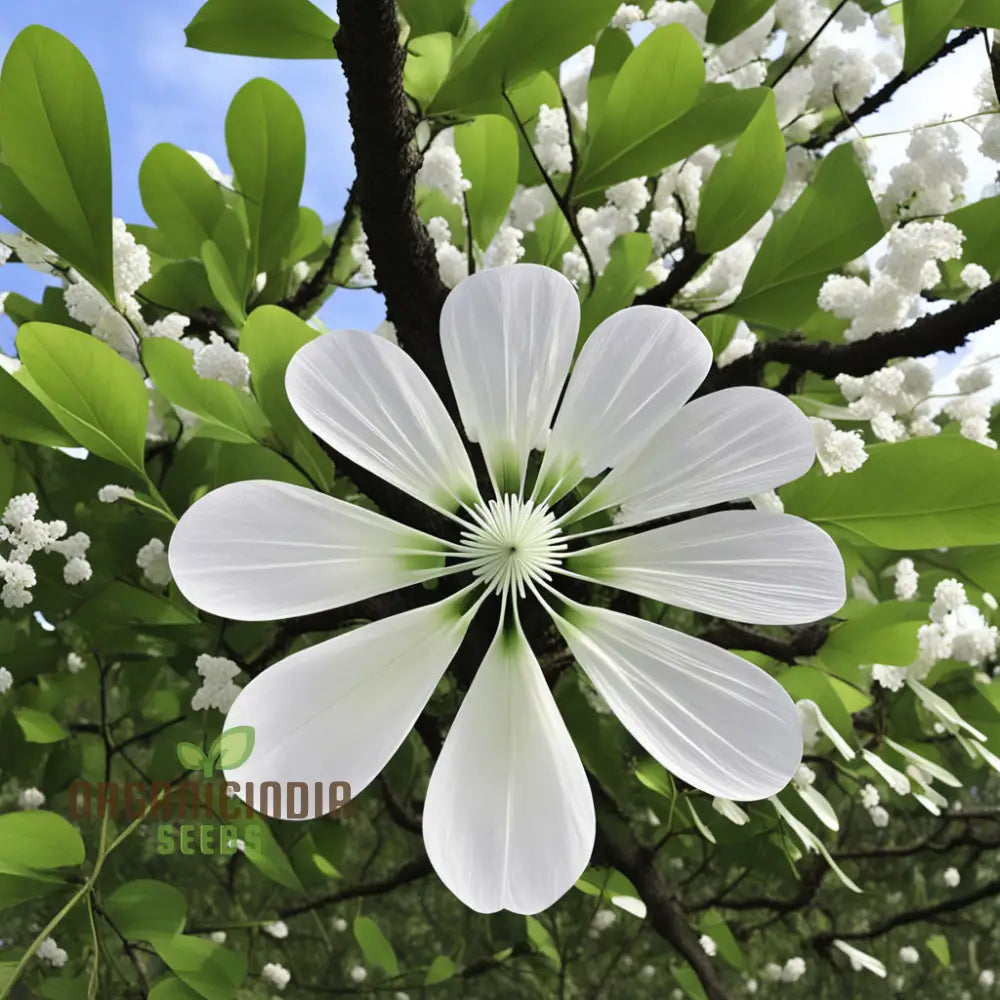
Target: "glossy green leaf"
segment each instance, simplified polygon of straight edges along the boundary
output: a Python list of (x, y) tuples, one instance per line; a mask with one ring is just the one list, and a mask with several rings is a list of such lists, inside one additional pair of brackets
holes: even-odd
[(947, 938), (942, 934), (933, 934), (927, 938), (925, 943), (927, 948), (943, 967), (949, 967), (951, 963), (951, 959), (949, 946)]
[(183, 929), (187, 914), (187, 902), (183, 894), (175, 887), (165, 882), (149, 879), (141, 879), (121, 884), (104, 902), (104, 909), (119, 931), (131, 941), (142, 940), (151, 940), (154, 936), (179, 934)]
[(331, 59), (337, 57), (333, 41), (338, 25), (309, 0), (284, 0), (279, 4), (269, 0), (207, 0), (184, 30), (188, 47), (206, 51), (273, 58), (308, 59)]
[(456, 965), (449, 957), (442, 955), (438, 955), (433, 961), (429, 967), (424, 980), (424, 986), (434, 985), (446, 981), (454, 976), (456, 969)]
[(232, 1000), (246, 977), (246, 963), (243, 957), (204, 938), (181, 935), (153, 934), (150, 939), (153, 948), (171, 971), (189, 987), (207, 1000)]
[(134, 625), (138, 624), (172, 626), (192, 625), (198, 622), (197, 614), (187, 606), (182, 607), (162, 596), (144, 588), (137, 587), (120, 580), (112, 580), (105, 584), (77, 608), (73, 615), (73, 622), (83, 628), (98, 627), (109, 621), (114, 621), (121, 625)]
[(696, 230), (697, 247), (702, 253), (711, 254), (729, 246), (751, 229), (771, 206), (780, 192), (785, 180), (786, 164), (784, 140), (777, 118), (773, 92), (769, 92), (756, 114), (736, 144), (731, 154), (722, 158), (715, 166), (702, 190)]
[(113, 271), (110, 144), (103, 97), (96, 77), (84, 56), (64, 36), (37, 24), (21, 30), (8, 49), (0, 76), (0, 201), (6, 218), (64, 258), (110, 300), (115, 300)]
[(233, 324), (238, 328), (245, 322), (245, 297), (241, 289), (241, 283), (231, 269), (217, 243), (207, 240), (201, 247), (201, 258), (205, 268), (211, 290)]
[(638, 286), (647, 268), (652, 252), (652, 241), (647, 233), (627, 233), (617, 238), (611, 246), (611, 258), (604, 272), (598, 279), (591, 294), (584, 299), (581, 306), (581, 323), (578, 347), (582, 345), (598, 324), (613, 313), (631, 304)]
[(580, 180), (580, 191), (606, 187), (634, 177), (653, 173), (670, 163), (664, 160), (664, 134), (667, 127), (692, 108), (703, 86), (705, 71), (700, 47), (687, 30), (676, 24), (657, 28), (639, 44), (623, 64), (610, 89), (600, 123), (584, 154)]
[(79, 830), (60, 815), (52, 812), (40, 810), (28, 810), (0, 815), (0, 860), (7, 864), (45, 871), (81, 865), (85, 858), (85, 847)]
[(32, 383), (29, 387), (66, 431), (81, 445), (101, 457), (130, 469), (143, 478), (148, 402), (146, 389), (138, 372), (111, 348), (94, 337), (69, 328), (43, 323), (30, 323), (20, 328), (17, 337), (18, 352)]
[(1000, 0), (965, 0), (953, 25), (957, 27), (974, 26), (1000, 28)]
[(143, 206), (176, 257), (198, 257), (203, 243), (214, 238), (224, 214), (227, 210), (222, 190), (188, 152), (168, 143), (160, 143), (152, 148), (143, 161), (138, 175)]
[(257, 77), (244, 85), (235, 96), (227, 112), (225, 129), (227, 150), (244, 203), (248, 222), (254, 274), (279, 267), (289, 249), (298, 227), (299, 207), (305, 168), (305, 133), (303, 120), (296, 103), (286, 91), (270, 80)]
[(465, 44), (434, 99), (430, 110), (436, 114), (458, 111), (470, 112), (501, 109), (503, 88), (510, 89), (534, 74), (555, 66), (594, 40), (597, 33), (607, 25), (618, 6), (618, 0), (576, 0), (571, 4), (561, 0), (509, 0), (484, 27)]
[[(37, 873), (27, 867), (0, 860), (0, 913), (24, 902), (42, 898), (68, 888), (65, 882), (59, 877)], [(0, 988), (3, 984), (3, 973), (0, 967)]]
[(606, 30), (602, 34), (595, 48), (594, 63), (588, 78), (587, 91), (587, 129), (593, 135), (597, 130), (613, 84), (622, 67), (634, 50), (634, 46), (629, 35), (623, 30)]
[[(257, 817), (252, 819), (240, 818), (235, 822), (240, 836), (246, 843), (243, 855), (250, 863), (269, 879), (290, 889), (301, 891), (302, 885), (287, 855), (275, 837), (269, 825), (263, 818)], [(252, 826), (256, 829), (251, 835), (247, 836), (247, 829)]]
[(912, 73), (933, 57), (945, 41), (953, 21), (966, 0), (935, 0), (931, 3), (921, 0), (902, 0), (905, 39), (904, 72)]
[(262, 440), (267, 437), (267, 422), (251, 395), (219, 380), (203, 378), (195, 372), (192, 352), (181, 344), (166, 338), (147, 338), (142, 345), (143, 361), (155, 386), (172, 403), (191, 411), (203, 419), (229, 432), (222, 439), (245, 443)]
[(25, 707), (14, 709), (14, 715), (26, 741), (30, 743), (46, 744), (60, 741), (67, 738), (67, 733), (56, 719), (49, 713)]
[(393, 948), (375, 921), (369, 917), (359, 916), (354, 919), (353, 926), (354, 935), (363, 953), (368, 964), (373, 965), (381, 969), (389, 976), (395, 976), (399, 974), (398, 962)]
[(22, 385), (5, 370), (0, 367), (0, 432), (6, 437), (52, 447), (74, 446), (75, 441), (53, 418), (42, 404)]
[(471, 183), (471, 187), (465, 194), (466, 206), (474, 240), (478, 247), (485, 250), (507, 213), (517, 185), (518, 171), (518, 143), (515, 128), (507, 118), (499, 115), (482, 115), (454, 129), (455, 148), (461, 159), (463, 176)]
[(468, 17), (468, 5), (465, 0), (399, 0), (398, 4), (399, 10), (409, 26), (410, 36), (414, 39), (434, 33), (449, 33), (456, 36), (461, 33)]
[(780, 491), (787, 511), (827, 527), (842, 528), (872, 544), (890, 549), (909, 550), (1000, 544), (1000, 495), (994, 486), (1000, 479), (1000, 453), (960, 437), (950, 435), (869, 446), (869, 460), (855, 473), (826, 477), (816, 470)]
[(411, 97), (425, 106), (431, 102), (448, 73), (455, 47), (455, 37), (445, 31), (419, 36), (407, 44), (407, 57), (404, 69), (404, 91)]
[(149, 994), (148, 1000), (198, 1000), (201, 994), (191, 989), (181, 980), (171, 975), (162, 979), (154, 985)]
[(828, 272), (859, 256), (881, 239), (884, 228), (869, 186), (849, 144), (842, 144), (825, 158), (812, 182), (787, 212), (778, 218), (765, 237), (744, 283), (740, 298), (727, 310), (749, 320), (795, 327), (814, 311), (819, 288)]
[(774, 5), (775, 0), (715, 0), (709, 15), (705, 39), (712, 44), (723, 44), (753, 25), (758, 20)]

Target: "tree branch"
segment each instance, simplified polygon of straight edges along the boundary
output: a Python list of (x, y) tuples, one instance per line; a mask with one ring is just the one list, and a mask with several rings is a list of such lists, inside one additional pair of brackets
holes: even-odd
[(446, 376), (437, 323), (447, 290), (440, 279), (434, 246), (416, 210), (415, 179), (422, 160), (413, 143), (417, 118), (406, 100), (402, 78), (406, 51), (400, 46), (396, 4), (391, 0), (338, 0), (339, 25), (337, 48), (347, 82), (347, 95), (356, 169), (358, 201), (379, 288), (385, 296), (389, 319), (395, 324), (400, 343), (421, 366), (454, 416), (454, 397)]
[(758, 652), (784, 663), (793, 664), (800, 658), (813, 655), (821, 648), (829, 633), (829, 624), (818, 623), (796, 630), (788, 639), (765, 635), (731, 622), (719, 620), (713, 623), (699, 638), (722, 648), (750, 650)]
[(808, 342), (797, 336), (786, 337), (759, 344), (753, 353), (711, 373), (701, 391), (711, 391), (728, 386), (758, 383), (765, 363), (776, 362), (786, 364), (830, 378), (842, 373), (857, 376), (871, 374), (898, 357), (921, 357), (942, 351), (953, 351), (964, 345), (969, 335), (1000, 321), (1000, 282), (996, 282), (945, 310), (924, 316), (905, 328), (872, 336), (865, 340), (842, 344), (824, 341)]

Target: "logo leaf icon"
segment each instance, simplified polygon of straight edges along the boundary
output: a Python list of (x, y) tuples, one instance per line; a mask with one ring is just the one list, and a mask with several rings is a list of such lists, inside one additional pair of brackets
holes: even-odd
[(192, 743), (183, 741), (178, 743), (177, 748), (177, 756), (182, 766), (189, 770), (196, 770), (201, 769), (205, 760), (205, 755), (201, 749), (196, 745)]
[(219, 768), (229, 770), (237, 768), (246, 762), (252, 754), (255, 740), (255, 734), (253, 726), (238, 726), (223, 732), (212, 745), (209, 751), (209, 755), (216, 760)]

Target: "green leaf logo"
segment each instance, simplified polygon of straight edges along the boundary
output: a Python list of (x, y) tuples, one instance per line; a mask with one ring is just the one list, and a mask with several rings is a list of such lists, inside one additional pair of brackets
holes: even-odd
[(249, 759), (254, 748), (255, 734), (252, 726), (239, 726), (223, 732), (212, 744), (207, 753), (191, 742), (180, 742), (177, 747), (177, 755), (182, 766), (189, 770), (200, 770), (205, 778), (211, 778), (216, 769), (233, 769), (239, 767)]

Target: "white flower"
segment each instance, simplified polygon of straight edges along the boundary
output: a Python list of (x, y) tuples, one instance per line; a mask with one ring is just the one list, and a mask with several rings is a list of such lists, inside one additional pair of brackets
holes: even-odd
[(719, 797), (715, 797), (712, 801), (712, 807), (720, 814), (735, 824), (739, 826), (745, 825), (749, 820), (749, 815), (741, 807), (731, 800)]
[(911, 965), (918, 964), (920, 959), (918, 950), (912, 946), (908, 945), (900, 948), (899, 953), (899, 960), (905, 964)]
[(60, 968), (64, 966), (68, 959), (68, 955), (66, 951), (58, 946), (55, 940), (51, 937), (47, 937), (41, 943), (36, 952), (37, 957), (42, 961), (55, 968)]
[[(191, 707), (196, 711), (213, 708), (225, 713), (229, 711), (242, 688), (232, 680), (240, 673), (240, 667), (228, 658), (200, 654), (196, 660), (196, 668), (203, 681), (202, 685), (192, 698)], [(280, 921), (264, 928), (271, 934), (270, 928), (285, 928), (285, 934), (272, 934), (276, 937), (283, 937), (287, 935), (287, 927)]]
[(802, 699), (795, 703), (804, 745), (806, 749), (812, 749), (818, 741), (821, 733), (831, 740), (834, 746), (844, 759), (851, 761), (855, 755), (854, 751), (836, 729), (826, 718), (816, 703), (809, 699)]
[(612, 910), (604, 908), (597, 910), (591, 921), (591, 926), (593, 930), (600, 932), (605, 930), (612, 926), (617, 920), (617, 914)]
[[(772, 391), (742, 386), (685, 404), (711, 365), (711, 349), (697, 327), (670, 310), (642, 306), (612, 315), (589, 336), (562, 394), (578, 341), (579, 298), (569, 281), (544, 266), (522, 264), (477, 272), (447, 297), (441, 320), (443, 354), (467, 436), (481, 447), (495, 496), (484, 500), (463, 442), (426, 377), (408, 356), (388, 341), (354, 330), (320, 335), (294, 355), (285, 380), (290, 403), (306, 425), (342, 454), (433, 509), (456, 528), (447, 540), (403, 525), (365, 508), (287, 483), (258, 481), (230, 483), (201, 498), (184, 514), (171, 539), (170, 564), (181, 591), (200, 608), (230, 619), (268, 621), (316, 612), (457, 572), (468, 574), (458, 593), (301, 650), (255, 677), (237, 697), (224, 726), (253, 725), (259, 751), (238, 769), (240, 780), (327, 780), (334, 771), (357, 795), (377, 776), (426, 706), (480, 606), (494, 594), (507, 609), (433, 769), (422, 816), (426, 849), (441, 880), (478, 912), (538, 913), (571, 888), (591, 859), (596, 824), (587, 776), (518, 621), (520, 602), (539, 601), (602, 698), (653, 757), (688, 783), (714, 796), (746, 801), (769, 796), (785, 786), (801, 760), (801, 735), (794, 704), (776, 680), (735, 654), (645, 620), (569, 601), (557, 589), (566, 571), (700, 612), (761, 624), (813, 621), (839, 610), (845, 597), (843, 562), (828, 535), (798, 518), (744, 509), (719, 512), (627, 536), (627, 530), (667, 514), (743, 498), (799, 477), (815, 458), (810, 424), (793, 403)], [(598, 510), (616, 511), (617, 540), (579, 549), (565, 527)], [(583, 500), (557, 516), (552, 507), (584, 481), (611, 470)], [(536, 476), (526, 479), (533, 449), (545, 449)], [(483, 789), (470, 810), (468, 789)]]
[(524, 236), (523, 231), (511, 225), (503, 225), (496, 233), (483, 255), (483, 265), (488, 268), (513, 265), (524, 256), (525, 250), (521, 243)]
[(70, 652), (67, 656), (67, 669), (71, 674), (75, 674), (85, 669), (86, 664), (83, 658), (75, 652)]
[(982, 969), (977, 980), (979, 986), (984, 989), (990, 989), (995, 985), (996, 979), (995, 973), (989, 969)]
[(796, 982), (804, 976), (807, 968), (805, 960), (800, 957), (793, 957), (788, 959), (782, 971), (781, 978), (783, 982), (788, 982), (792, 983)]
[(534, 151), (543, 169), (548, 173), (568, 173), (572, 168), (572, 151), (569, 143), (570, 133), (565, 111), (562, 107), (551, 108), (544, 103), (539, 107), (535, 133)]
[(783, 966), (775, 962), (770, 962), (765, 965), (761, 972), (761, 978), (768, 982), (780, 982), (783, 974)]
[(471, 182), (463, 178), (460, 157), (454, 146), (439, 141), (426, 151), (416, 179), (418, 184), (437, 189), (452, 203), (458, 205), (462, 205), (464, 192), (471, 188)]
[(266, 925), (262, 928), (264, 932), (277, 939), (283, 939), (288, 937), (289, 930), (285, 922), (279, 920)]
[(333, 920), (332, 925), (335, 931), (341, 933), (347, 930), (348, 922), (343, 917), (338, 917)]
[(993, 371), (985, 365), (979, 365), (956, 374), (956, 386), (961, 393), (973, 393), (990, 387), (993, 383)]
[(755, 509), (766, 512), (775, 513), (784, 513), (784, 505), (776, 491), (770, 490), (762, 493), (750, 495), (749, 499)]
[(859, 950), (839, 939), (834, 939), (831, 944), (847, 956), (854, 971), (866, 970), (881, 978), (886, 978), (886, 970), (884, 964), (865, 952)]
[(194, 369), (201, 378), (220, 381), (240, 389), (246, 389), (249, 384), (250, 376), (249, 358), (238, 351), (229, 344), (217, 333), (213, 331), (210, 335), (208, 344), (194, 342)]
[(868, 810), (869, 816), (874, 826), (878, 828), (883, 828), (887, 827), (890, 820), (890, 816), (887, 810), (882, 805), (877, 805), (872, 807)]
[(134, 498), (135, 494), (133, 489), (112, 484), (108, 484), (100, 488), (97, 495), (100, 502), (105, 503), (113, 503), (121, 499), (130, 499)]
[(224, 944), (227, 939), (227, 933), (221, 930), (212, 932), (208, 935), (211, 941), (217, 944)]
[(368, 974), (366, 968), (359, 966), (355, 966), (350, 969), (349, 975), (352, 981), (356, 983), (360, 983), (366, 980)]
[(261, 976), (267, 983), (279, 990), (283, 990), (291, 980), (291, 973), (281, 965), (276, 963), (266, 963), (261, 971)]
[(704, 952), (710, 957), (714, 957), (717, 952), (717, 944), (713, 938), (706, 934), (702, 934), (699, 939), (699, 944)]
[(351, 257), (357, 268), (356, 279), (364, 284), (372, 284), (375, 280), (375, 273), (374, 264), (370, 257), (367, 236), (362, 229), (357, 240), (351, 247)]
[(747, 356), (752, 353), (757, 343), (757, 337), (742, 320), (737, 326), (731, 339), (726, 347), (721, 351), (716, 360), (719, 368), (725, 367), (742, 357)]
[(136, 565), (141, 569), (146, 580), (156, 586), (166, 586), (171, 582), (172, 576), (164, 543), (159, 538), (153, 538), (138, 550), (136, 558)]
[(872, 679), (882, 687), (895, 692), (902, 690), (909, 675), (907, 667), (881, 664), (872, 664)]
[(894, 571), (895, 580), (894, 585), (895, 596), (900, 600), (910, 600), (916, 597), (918, 589), (918, 579), (913, 560), (908, 558), (902, 558), (896, 564)]
[(960, 273), (960, 279), (970, 290), (977, 291), (986, 288), (991, 282), (991, 277), (989, 272), (983, 267), (974, 263), (970, 263), (965, 266)]
[(850, 473), (859, 470), (868, 458), (863, 438), (858, 431), (839, 431), (831, 421), (821, 418), (810, 418), (816, 441), (818, 459), (825, 474), (830, 475), (840, 472)]
[(18, 805), (21, 810), (34, 810), (39, 809), (45, 804), (46, 798), (44, 794), (36, 788), (28, 788), (20, 791), (18, 798)]
[(953, 867), (949, 867), (943, 874), (942, 878), (945, 885), (950, 888), (955, 888), (961, 883), (961, 876), (957, 869)]
[(617, 9), (610, 23), (610, 27), (622, 29), (626, 30), (634, 24), (643, 20), (644, 16), (642, 8), (639, 5), (622, 3)]
[(863, 748), (861, 757), (883, 778), (894, 792), (899, 795), (907, 795), (910, 791), (910, 782), (906, 775), (890, 765), (869, 750)]
[(0, 667), (0, 695), (5, 694), (13, 686), (14, 680), (13, 676), (9, 670), (5, 667)]
[(647, 12), (647, 21), (656, 26), (662, 26), (673, 23), (679, 23), (689, 30), (700, 43), (704, 41), (707, 24), (707, 16), (694, 0), (657, 0)]
[(871, 809), (878, 805), (880, 801), (880, 796), (877, 788), (871, 784), (867, 784), (861, 789), (860, 799), (862, 806), (867, 809)]

